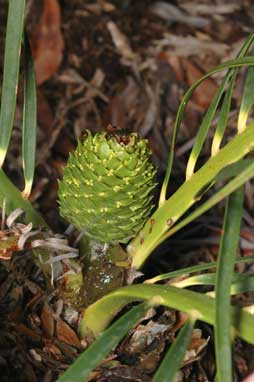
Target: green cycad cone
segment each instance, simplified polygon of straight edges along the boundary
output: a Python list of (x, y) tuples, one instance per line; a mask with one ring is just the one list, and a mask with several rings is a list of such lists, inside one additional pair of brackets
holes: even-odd
[(67, 165), (64, 170), (63, 180), (59, 182), (59, 192), (60, 212), (63, 217), (94, 240), (107, 243), (125, 243), (139, 231), (150, 214), (152, 207), (152, 191), (155, 186), (154, 176), (156, 171), (150, 160), (151, 153), (146, 140), (139, 138), (136, 133), (121, 137), (103, 132), (97, 133), (93, 136), (90, 131), (87, 131), (87, 138), (83, 141), (78, 143), (76, 150), (70, 155)]

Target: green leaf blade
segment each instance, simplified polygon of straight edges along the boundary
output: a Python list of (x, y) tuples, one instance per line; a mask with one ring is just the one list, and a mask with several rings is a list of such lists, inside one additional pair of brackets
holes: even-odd
[(18, 82), (20, 59), (20, 55), (22, 38), (24, 18), (26, 0), (9, 0), (9, 4), (7, 24), (4, 63), (3, 80), (0, 119), (0, 168), (4, 161), (9, 143), (13, 125), (16, 102)]
[[(145, 280), (146, 285), (147, 284), (151, 284), (165, 280), (189, 274), (206, 270), (213, 268), (216, 268), (217, 263), (215, 262), (210, 262), (212, 263), (202, 264), (180, 269), (163, 274), (161, 274), (150, 279)], [(254, 256), (247, 256), (249, 257), (239, 258), (235, 259), (235, 264), (242, 263), (254, 262)]]
[(173, 382), (177, 372), (180, 367), (192, 337), (193, 327), (194, 329), (195, 320), (189, 319), (180, 331), (180, 332), (164, 358), (161, 364), (153, 377), (153, 382)]
[(186, 169), (186, 181), (193, 175), (196, 163), (204, 143), (210, 127), (215, 114), (222, 96), (226, 85), (231, 75), (231, 70), (229, 70), (222, 83), (216, 93), (202, 121), (196, 137), (194, 145), (190, 154)]
[(227, 126), (228, 118), (230, 110), (231, 102), (233, 91), (234, 84), (237, 72), (237, 69), (236, 69), (233, 76), (231, 80), (227, 91), (226, 92), (220, 112), (218, 122), (213, 139), (212, 143), (211, 154), (213, 157), (218, 152)]
[(232, 382), (232, 362), (231, 339), (231, 328), (230, 305), (230, 290), (233, 277), (234, 263), (239, 241), (241, 220), (242, 218), (244, 189), (241, 187), (240, 189), (230, 196), (228, 200), (225, 214), (223, 230), (220, 247), (216, 277), (216, 283), (215, 287), (216, 299), (215, 305), (216, 307), (215, 330), (215, 343), (217, 371), (217, 378), (218, 382)]
[(238, 131), (241, 132), (245, 129), (249, 115), (254, 104), (254, 94), (253, 90), (254, 78), (254, 67), (249, 67), (251, 68), (248, 68), (246, 79), (244, 85), (243, 93), (240, 108), (238, 118)]
[(25, 181), (25, 187), (23, 193), (23, 197), (28, 198), (31, 191), (33, 181), (35, 165), (36, 135), (37, 121), (37, 111), (36, 88), (36, 84), (35, 75), (31, 52), (27, 35), (25, 41), (25, 75), (24, 96), (23, 119), (23, 126), (22, 149), (23, 168)]
[[(254, 177), (254, 163), (252, 159), (250, 162), (247, 160), (239, 166), (235, 166), (234, 168), (229, 169), (229, 176), (231, 171), (240, 174), (236, 176), (217, 192), (199, 207), (192, 213), (181, 221), (171, 229), (162, 237), (161, 241), (162, 241), (171, 236), (178, 231), (208, 210), (223, 200), (227, 196), (236, 190), (250, 179)], [(220, 173), (217, 178), (220, 179)]]

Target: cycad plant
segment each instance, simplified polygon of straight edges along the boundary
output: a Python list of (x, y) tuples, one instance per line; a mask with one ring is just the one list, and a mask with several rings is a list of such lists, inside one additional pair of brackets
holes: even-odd
[[(58, 380), (62, 382), (79, 382), (87, 380), (90, 373), (124, 337), (151, 306), (162, 305), (187, 313), (188, 318), (153, 377), (154, 382), (173, 381), (189, 344), (195, 322), (199, 320), (214, 325), (217, 381), (229, 382), (233, 381), (232, 372), (231, 347), (234, 336), (238, 336), (250, 344), (254, 344), (254, 317), (252, 308), (246, 309), (230, 303), (231, 295), (254, 290), (254, 275), (234, 273), (234, 263), (244, 261), (253, 261), (253, 256), (246, 259), (236, 259), (243, 209), (244, 183), (254, 177), (253, 68), (254, 58), (250, 50), (254, 38), (252, 34), (246, 41), (237, 58), (220, 65), (195, 83), (186, 93), (178, 109), (167, 170), (161, 190), (159, 203), (152, 215), (152, 191), (154, 187), (154, 168), (150, 161), (147, 143), (133, 134), (120, 136), (117, 132), (98, 133), (92, 137), (90, 131), (71, 156), (60, 184), (59, 200), (61, 213), (88, 237), (94, 255), (95, 241), (102, 245), (96, 257), (96, 263), (103, 263), (104, 254), (111, 256), (116, 267), (137, 271), (159, 244), (225, 198), (227, 199), (218, 259), (216, 263), (192, 267), (160, 275), (141, 284), (122, 286), (127, 281), (122, 277), (119, 289), (115, 283), (113, 290), (85, 308), (80, 327), (80, 336), (96, 339), (87, 349)], [(167, 189), (173, 164), (175, 143), (186, 105), (196, 87), (212, 74), (224, 70), (228, 70), (203, 119), (186, 167), (186, 180), (173, 195), (166, 199)], [(45, 226), (44, 220), (33, 208), (26, 198), (30, 192), (34, 170), (35, 132), (35, 85), (31, 56), (28, 48), (27, 55), (24, 108), (23, 161), (26, 186), (23, 195), (18, 191), (4, 173), (0, 170), (0, 200), (9, 215), (14, 209), (21, 208), (26, 212), (25, 221), (33, 223), (34, 227)], [(18, 82), (19, 54), (22, 40), (25, 0), (10, 0), (8, 17), (4, 74), (3, 78), (0, 123), (0, 162), (3, 163), (10, 139), (16, 100), (15, 90)], [(45, 272), (46, 277), (51, 277), (52, 264), (60, 264), (67, 259), (73, 272), (66, 272), (68, 302), (83, 304), (77, 298), (90, 275), (82, 269), (87, 247), (81, 244), (78, 258), (77, 253), (57, 254), (52, 249), (52, 241), (38, 230), (35, 246), (44, 250), (42, 263), (42, 252), (34, 251), (35, 259)], [(222, 145), (228, 119), (235, 80), (239, 67), (248, 67), (243, 89), (236, 134), (226, 144)], [(195, 171), (197, 161), (215, 115), (218, 120), (211, 147), (211, 155), (199, 169)], [(173, 285), (155, 284), (159, 281), (167, 280), (178, 275), (194, 273), (216, 267), (216, 272), (190, 277)], [(214, 295), (190, 291), (185, 287), (199, 285), (214, 285)], [(114, 317), (125, 305), (135, 301), (144, 301), (123, 315), (110, 326)], [(61, 241), (57, 243), (59, 251), (67, 252), (71, 249)], [(212, 196), (203, 201), (203, 197), (214, 185), (218, 186)], [(125, 250), (118, 244), (129, 242)], [(198, 207), (188, 212), (198, 200)], [(107, 276), (108, 268), (104, 267), (104, 272)]]

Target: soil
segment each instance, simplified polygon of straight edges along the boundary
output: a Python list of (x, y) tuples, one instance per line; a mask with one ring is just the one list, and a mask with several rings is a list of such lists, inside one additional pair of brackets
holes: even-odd
[[(26, 29), (31, 43), (37, 76), (38, 106), (38, 130), (35, 180), (30, 200), (41, 213), (55, 233), (63, 233), (68, 225), (59, 215), (57, 198), (58, 180), (61, 176), (69, 154), (88, 129), (94, 132), (104, 130), (111, 124), (124, 131), (135, 131), (148, 139), (153, 153), (153, 160), (158, 169), (158, 186), (156, 199), (165, 173), (176, 111), (185, 90), (197, 79), (216, 65), (235, 56), (245, 39), (253, 29), (254, 8), (251, 0), (218, 1), (212, 5), (210, 1), (107, 0), (28, 0), (26, 12)], [(62, 304), (53, 291), (49, 293), (43, 277), (34, 263), (31, 253), (14, 254), (11, 260), (0, 262), (0, 361), (1, 369), (0, 382), (54, 382), (87, 345), (78, 338), (78, 311)], [(139, 340), (134, 341), (131, 335), (103, 362), (115, 362), (113, 368), (99, 367), (91, 376), (91, 381), (152, 381), (152, 375), (185, 319), (182, 314), (162, 308), (152, 312), (150, 316), (135, 329), (146, 337), (156, 325), (162, 325), (159, 333), (150, 344), (141, 349)], [(224, 206), (220, 205), (159, 247), (144, 268), (145, 278), (159, 273), (205, 262), (216, 261)], [(172, 181), (169, 187), (169, 195), (181, 184), (190, 149), (203, 114), (209, 104), (223, 75), (219, 73), (205, 82), (193, 96), (186, 111), (185, 119), (178, 136)], [(178, 381), (215, 381), (214, 337), (210, 326), (199, 323), (192, 340), (193, 352), (186, 361), (178, 375)], [(23, 64), (21, 64), (19, 93), (13, 133), (4, 169), (13, 182), (22, 190), (23, 184), (21, 146)], [(234, 382), (243, 382), (247, 375), (254, 370), (254, 347), (236, 339), (234, 346)], [(246, 202), (242, 231), (250, 242), (254, 239), (253, 200), (253, 184), (246, 187)], [(228, 128), (230, 134), (235, 130), (244, 74), (244, 70), (238, 76)], [(7, 1), (0, 0), (0, 77), (2, 81), (4, 36), (7, 14)], [(239, 297), (238, 301), (243, 305), (253, 305), (254, 296), (250, 293)], [(209, 155), (210, 137), (202, 153), (201, 162)], [(246, 256), (254, 253), (243, 246), (239, 250), (239, 255)], [(253, 272), (253, 266), (240, 265), (238, 271)]]

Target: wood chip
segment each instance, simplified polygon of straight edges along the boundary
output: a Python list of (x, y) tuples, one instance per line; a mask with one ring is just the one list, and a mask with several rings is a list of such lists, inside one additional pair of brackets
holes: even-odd
[(57, 322), (56, 326), (57, 338), (61, 341), (67, 343), (68, 345), (75, 346), (79, 348), (81, 348), (81, 344), (79, 339), (77, 335), (73, 329), (66, 323), (61, 319), (60, 318)]
[(31, 39), (31, 44), (34, 61), (37, 84), (40, 84), (49, 79), (57, 70), (62, 60), (63, 55), (64, 43), (63, 37), (61, 31), (61, 17), (59, 4), (57, 0), (44, 0), (44, 11), (37, 27), (32, 34)]
[(45, 332), (46, 337), (51, 338), (49, 337), (53, 337), (54, 333), (54, 323), (53, 312), (51, 308), (47, 302), (44, 302), (43, 308), (41, 316), (42, 327), (44, 332)]

